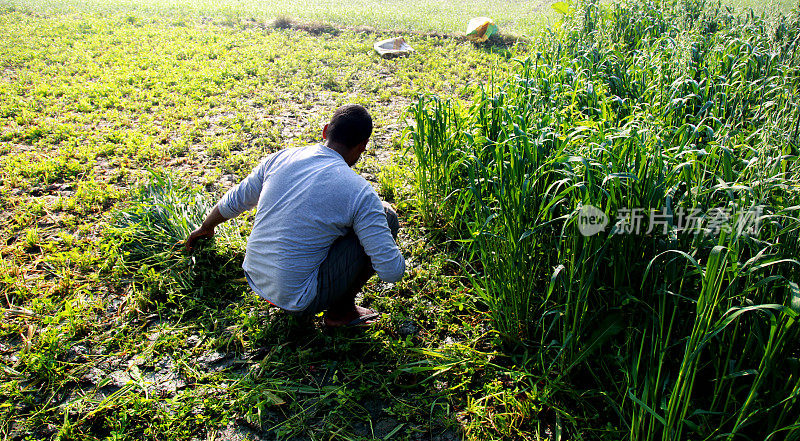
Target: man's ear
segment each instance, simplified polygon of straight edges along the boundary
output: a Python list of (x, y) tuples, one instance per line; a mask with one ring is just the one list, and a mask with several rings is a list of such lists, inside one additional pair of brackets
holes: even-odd
[(322, 134), (323, 140), (327, 140), (328, 136), (328, 124), (325, 124), (324, 128), (323, 126)]

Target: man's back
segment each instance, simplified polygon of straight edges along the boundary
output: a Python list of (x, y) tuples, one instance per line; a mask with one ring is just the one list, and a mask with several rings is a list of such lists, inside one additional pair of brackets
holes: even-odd
[(340, 154), (322, 145), (282, 150), (269, 156), (241, 183), (226, 194), (219, 203), (220, 211), (227, 219), (258, 205), (252, 232), (249, 238), (243, 267), (250, 282), (257, 293), (278, 306), (291, 311), (302, 311), (316, 294), (318, 269), (333, 242), (352, 228), (357, 235), (379, 276), (385, 281), (395, 281), (401, 278), (405, 268), (404, 261), (392, 239), (380, 199), (367, 181), (352, 171)]

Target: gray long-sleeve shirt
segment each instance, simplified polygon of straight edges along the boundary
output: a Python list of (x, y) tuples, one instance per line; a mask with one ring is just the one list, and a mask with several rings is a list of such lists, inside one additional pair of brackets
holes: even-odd
[(257, 207), (253, 228), (248, 239), (243, 267), (255, 292), (281, 308), (292, 311), (303, 311), (317, 293), (318, 270), (333, 242), (350, 228), (354, 230), (379, 277), (386, 282), (397, 282), (405, 273), (405, 262), (392, 237), (380, 198), (369, 183), (350, 168), (340, 154), (324, 145), (319, 144), (300, 148), (285, 149), (267, 156), (242, 182), (228, 191), (218, 203), (220, 213), (226, 218), (232, 218), (252, 208)]

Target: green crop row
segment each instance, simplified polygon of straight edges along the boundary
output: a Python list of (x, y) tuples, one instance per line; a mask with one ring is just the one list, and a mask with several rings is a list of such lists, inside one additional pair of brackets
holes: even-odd
[[(799, 439), (800, 360), (798, 350), (800, 302), (798, 247), (800, 243), (800, 169), (797, 162), (800, 119), (800, 16), (769, 18), (749, 12), (740, 15), (717, 3), (639, 1), (607, 7), (590, 0), (580, 5), (537, 41), (536, 54), (519, 60), (515, 79), (488, 85), (471, 105), (425, 95), (408, 110), (415, 123), (407, 131), (417, 160), (418, 207), (425, 223), (462, 244), (461, 260), (508, 347), (524, 350), (532, 361), (527, 369), (543, 382), (526, 389), (554, 407), (567, 399), (604, 412), (602, 417), (620, 431), (611, 436), (634, 440), (723, 439)], [(568, 429), (578, 436), (584, 429), (574, 419)]]

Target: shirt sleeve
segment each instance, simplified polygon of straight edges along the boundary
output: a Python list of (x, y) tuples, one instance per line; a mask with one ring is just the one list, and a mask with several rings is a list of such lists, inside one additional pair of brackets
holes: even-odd
[(405, 270), (405, 261), (391, 234), (382, 202), (372, 187), (368, 184), (357, 200), (353, 228), (361, 244), (372, 262), (373, 267), (382, 281), (389, 282), (397, 282), (403, 277)]
[(218, 203), (218, 207), (221, 215), (227, 219), (230, 219), (238, 216), (244, 212), (253, 208), (257, 205), (263, 185), (264, 179), (266, 174), (265, 170), (270, 161), (272, 155), (270, 155), (254, 168), (250, 174), (245, 179), (225, 193)]

